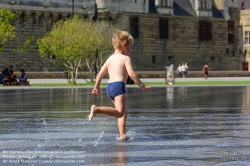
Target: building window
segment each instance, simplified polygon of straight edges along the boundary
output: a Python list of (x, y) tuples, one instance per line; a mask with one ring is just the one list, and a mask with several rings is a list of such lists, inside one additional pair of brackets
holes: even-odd
[(207, 10), (208, 8), (208, 4), (207, 0), (200, 0), (200, 9), (203, 10)]
[(248, 71), (248, 65), (249, 67), (248, 62), (244, 62), (242, 63), (243, 71)]
[(206, 40), (211, 41), (211, 22), (204, 20), (200, 20), (199, 23), (199, 38), (200, 42), (202, 40)]
[(228, 20), (228, 43), (234, 44), (234, 20)]
[(245, 36), (244, 34), (245, 38), (245, 44), (248, 45), (250, 44), (250, 31), (245, 31)]
[(130, 19), (130, 33), (133, 37), (134, 38), (139, 38), (139, 18), (136, 16), (131, 16)]
[(228, 43), (233, 44), (234, 44), (234, 34), (232, 34), (228, 33)]
[(159, 38), (162, 39), (168, 39), (168, 19), (166, 18), (159, 18)]
[(228, 20), (228, 31), (234, 31), (234, 20)]
[(168, 0), (162, 0), (160, 1), (161, 5), (160, 3), (161, 7), (168, 7)]
[(156, 56), (152, 56), (152, 63), (156, 63)]
[(174, 58), (174, 56), (170, 56), (169, 55), (168, 60), (173, 60)]

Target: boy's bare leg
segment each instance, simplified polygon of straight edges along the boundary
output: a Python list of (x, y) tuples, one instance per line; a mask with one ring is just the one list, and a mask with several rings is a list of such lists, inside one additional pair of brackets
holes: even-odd
[(126, 110), (126, 94), (122, 94), (122, 95), (117, 96), (113, 102), (115, 106), (115, 108), (109, 107), (97, 107), (96, 105), (92, 105), (91, 110), (89, 117), (89, 121), (91, 121), (93, 117), (97, 114), (104, 114), (118, 118), (119, 118), (123, 117)]
[(88, 115), (89, 121), (91, 121), (94, 116), (95, 116), (97, 107), (96, 105), (92, 105), (91, 108), (91, 110), (89, 116)]
[(127, 111), (125, 111), (125, 113), (123, 117), (119, 118), (118, 119), (118, 126), (120, 135), (119, 140), (126, 140), (127, 137), (126, 132), (126, 125)]

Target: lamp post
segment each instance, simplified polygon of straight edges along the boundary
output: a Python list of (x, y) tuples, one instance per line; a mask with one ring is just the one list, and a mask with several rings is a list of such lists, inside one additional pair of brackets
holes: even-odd
[[(96, 61), (98, 60), (98, 50), (96, 50), (95, 57), (96, 58), (95, 63), (95, 79), (97, 75), (97, 65)], [(93, 18), (94, 19), (92, 20), (96, 22), (98, 17), (97, 4), (96, 2), (95, 5), (95, 13)]]
[(72, 0), (72, 17), (74, 17), (74, 0)]
[[(72, 20), (74, 16), (74, 0), (72, 0)], [(74, 71), (76, 70), (74, 70), (75, 64), (74, 66), (74, 62), (73, 60), (72, 67), (73, 71), (73, 75), (74, 75)], [(74, 78), (75, 78), (75, 77), (74, 76)]]

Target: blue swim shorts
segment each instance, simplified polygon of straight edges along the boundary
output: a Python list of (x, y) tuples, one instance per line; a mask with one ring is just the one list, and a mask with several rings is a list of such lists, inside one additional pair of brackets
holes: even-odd
[(115, 97), (120, 95), (122, 94), (126, 94), (126, 90), (125, 83), (123, 82), (111, 82), (113, 83), (108, 83), (106, 90), (106, 92), (108, 96), (111, 100), (114, 100)]

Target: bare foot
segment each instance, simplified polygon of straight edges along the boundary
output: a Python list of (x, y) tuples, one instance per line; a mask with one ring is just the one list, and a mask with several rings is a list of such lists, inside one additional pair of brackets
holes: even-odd
[(95, 116), (97, 107), (95, 106), (97, 105), (92, 105), (91, 107), (91, 111), (89, 115), (89, 121), (91, 121), (94, 116)]
[(132, 139), (132, 137), (126, 135), (124, 136), (117, 137), (117, 140), (122, 141), (126, 141)]

